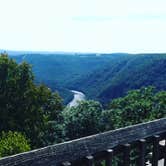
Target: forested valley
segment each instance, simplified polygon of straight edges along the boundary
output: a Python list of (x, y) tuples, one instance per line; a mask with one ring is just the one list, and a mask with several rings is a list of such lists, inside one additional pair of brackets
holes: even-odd
[(74, 54), (69, 53), (55, 54), (19, 54), (19, 53), (14, 56), (9, 56), (14, 59), (19, 63), (25, 61), (32, 65), (32, 69), (35, 76), (35, 83), (43, 83), (54, 91), (58, 91), (63, 98), (64, 104), (67, 104), (73, 97), (69, 89), (73, 89), (84, 92), (88, 100), (89, 99), (100, 101), (103, 104), (107, 104), (110, 100), (115, 98), (124, 96), (129, 90), (139, 89), (143, 86), (147, 86), (151, 85), (156, 87), (157, 90), (166, 90), (166, 54), (126, 54), (122, 53), (106, 54)]

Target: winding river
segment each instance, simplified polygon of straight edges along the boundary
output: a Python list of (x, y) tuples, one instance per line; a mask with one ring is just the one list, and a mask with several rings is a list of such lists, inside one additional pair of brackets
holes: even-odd
[(67, 106), (70, 107), (77, 106), (79, 101), (85, 100), (85, 94), (79, 91), (73, 90), (70, 91), (74, 94), (74, 96), (71, 102), (69, 102)]

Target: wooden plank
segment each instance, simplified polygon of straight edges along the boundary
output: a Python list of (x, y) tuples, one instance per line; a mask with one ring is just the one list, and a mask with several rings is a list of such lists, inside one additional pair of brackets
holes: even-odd
[(67, 161), (68, 162), (64, 162), (60, 165), (63, 166), (71, 166), (71, 163)]
[(108, 149), (106, 152), (106, 166), (112, 166), (112, 162), (113, 154), (113, 150), (112, 149)]
[(124, 145), (124, 149), (123, 154), (124, 152), (123, 157), (123, 162), (124, 164), (122, 165), (126, 166), (130, 166), (130, 146), (131, 148), (130, 144), (126, 144)]
[(0, 166), (6, 166), (10, 165), (15, 166), (25, 166), (29, 165), (34, 166), (59, 166), (62, 162), (67, 161), (72, 161), (83, 158), (89, 155), (89, 154), (93, 154), (110, 149), (114, 148), (115, 146), (138, 140), (155, 135), (166, 132), (166, 118), (161, 119), (150, 122), (141, 124), (120, 129), (114, 131), (110, 131), (87, 137), (67, 142), (55, 145), (54, 145), (39, 149), (33, 151), (20, 154), (13, 156), (0, 159)]
[(153, 144), (153, 148), (152, 161), (152, 166), (158, 166), (159, 154), (159, 146), (160, 136), (156, 135), (157, 136), (154, 136)]
[(166, 166), (166, 139), (165, 139), (164, 152), (164, 166)]
[(139, 139), (139, 166), (145, 166), (145, 157), (146, 149), (145, 151), (146, 144), (146, 140), (145, 139), (141, 139), (140, 141)]
[(94, 160), (93, 156), (89, 155), (91, 156), (86, 156), (86, 158), (87, 166), (93, 166), (93, 158)]

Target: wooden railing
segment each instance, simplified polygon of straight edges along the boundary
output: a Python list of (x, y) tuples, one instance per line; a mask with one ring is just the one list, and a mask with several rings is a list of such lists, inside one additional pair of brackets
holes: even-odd
[[(152, 166), (157, 166), (160, 159), (166, 160), (166, 146), (164, 142), (166, 138), (166, 118), (161, 119), (146, 123), (136, 125), (112, 131), (110, 131), (87, 137), (47, 147), (16, 155), (0, 159), (0, 166), (61, 166), (59, 165), (67, 166), (71, 165), (78, 166), (126, 166), (134, 166), (136, 165), (141, 166), (145, 166), (147, 161), (148, 162), (152, 163)], [(163, 161), (163, 166), (166, 166), (166, 162)], [(159, 142), (163, 140), (163, 143)]]

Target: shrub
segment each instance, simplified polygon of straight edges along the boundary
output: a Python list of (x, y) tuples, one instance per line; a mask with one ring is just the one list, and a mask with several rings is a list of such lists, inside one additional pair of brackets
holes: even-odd
[(30, 149), (29, 141), (25, 138), (25, 136), (20, 133), (16, 132), (8, 131), (10, 132), (2, 132), (0, 140), (0, 157), (2, 157), (15, 154), (27, 151), (31, 150)]

